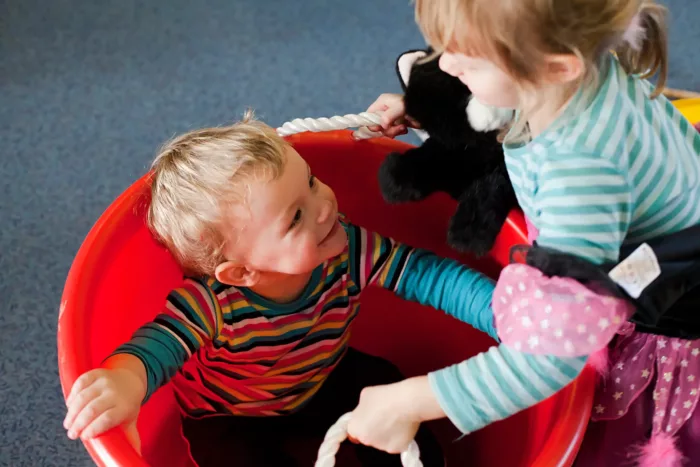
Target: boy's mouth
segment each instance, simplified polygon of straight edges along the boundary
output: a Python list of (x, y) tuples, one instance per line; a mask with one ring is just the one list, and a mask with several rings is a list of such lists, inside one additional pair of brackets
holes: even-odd
[(319, 245), (323, 245), (325, 243), (331, 238), (332, 238), (340, 227), (340, 223), (337, 217), (337, 215), (329, 232), (326, 235), (319, 244)]

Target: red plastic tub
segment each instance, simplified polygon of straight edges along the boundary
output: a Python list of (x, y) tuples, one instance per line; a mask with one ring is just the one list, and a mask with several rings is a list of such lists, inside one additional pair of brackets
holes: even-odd
[[(167, 292), (181, 282), (181, 273), (169, 254), (152, 240), (144, 224), (144, 209), (148, 202), (146, 181), (142, 178), (125, 191), (102, 215), (84, 241), (69, 272), (62, 299), (58, 327), (58, 349), (60, 377), (64, 395), (68, 394), (73, 383), (80, 374), (95, 367), (140, 325), (153, 317), (164, 303)], [(507, 260), (510, 246), (527, 241), (522, 215), (514, 211), (505, 225), (490, 258), (478, 261), (457, 255), (445, 245), (446, 227), (456, 204), (446, 196), (434, 196), (424, 202), (390, 207), (381, 198), (376, 177), (378, 167), (387, 152), (407, 150), (410, 146), (399, 141), (384, 139), (357, 142), (344, 132), (293, 135), (290, 140), (320, 178), (334, 188), (342, 210), (354, 222), (404, 242), (462, 260), (493, 276)], [(595, 375), (587, 368), (579, 379), (561, 392), (540, 404), (505, 421), (494, 424), (459, 441), (457, 432), (445, 421), (434, 427), (440, 435), (451, 466), (567, 466), (572, 464), (586, 426), (592, 403)], [(391, 359), (408, 375), (415, 375), (458, 362), (495, 344), (490, 338), (435, 310), (404, 302), (384, 290), (368, 289), (363, 295), (361, 312), (354, 329), (353, 346)], [(165, 385), (142, 409), (138, 423), (143, 447), (143, 459), (129, 445), (120, 428), (84, 444), (95, 461), (100, 466), (160, 466), (175, 467), (191, 465), (180, 431), (179, 415), (171, 390)]]

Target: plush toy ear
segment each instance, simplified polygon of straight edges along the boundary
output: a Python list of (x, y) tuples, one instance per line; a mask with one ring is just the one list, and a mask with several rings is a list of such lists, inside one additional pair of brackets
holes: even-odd
[(514, 111), (510, 109), (499, 108), (485, 105), (480, 102), (472, 96), (469, 101), (466, 110), (469, 122), (474, 130), (482, 132), (487, 132), (503, 128), (507, 124), (514, 118)]
[[(404, 53), (397, 58), (396, 70), (404, 92), (407, 90), (410, 77), (413, 66), (415, 65), (417, 61), (427, 56), (429, 51), (423, 50), (412, 50)], [(413, 129), (413, 131), (421, 141), (425, 142), (429, 137), (428, 133), (422, 130), (417, 129)]]
[(402, 84), (403, 90), (405, 91), (408, 84), (413, 65), (419, 60), (427, 56), (427, 52), (423, 50), (407, 51), (398, 57), (397, 64), (397, 73)]

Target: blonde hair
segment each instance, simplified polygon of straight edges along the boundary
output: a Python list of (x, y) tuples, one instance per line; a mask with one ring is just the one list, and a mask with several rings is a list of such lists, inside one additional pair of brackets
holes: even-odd
[[(666, 82), (668, 65), (667, 48), (666, 9), (651, 0), (416, 0), (416, 20), (424, 36), (438, 54), (450, 48), (466, 54), (486, 57), (493, 61), (523, 87), (537, 85), (538, 72), (546, 54), (576, 54), (586, 67), (582, 81), (594, 82), (597, 76), (597, 66), (602, 56), (611, 50), (615, 52), (623, 68), (629, 73), (648, 78), (658, 74), (658, 79), (653, 98), (661, 93)], [(637, 37), (630, 41), (630, 29), (638, 26)]]
[(187, 273), (209, 275), (213, 274), (217, 266), (226, 260), (223, 252), (225, 245), (223, 230), (232, 227), (226, 223), (226, 211), (234, 203), (245, 202), (247, 194), (245, 182), (252, 176), (266, 176), (274, 179), (281, 174), (284, 164), (284, 153), (288, 145), (272, 128), (254, 119), (249, 110), (242, 121), (229, 126), (194, 130), (175, 138), (164, 145), (152, 164), (151, 201), (147, 216), (148, 227), (156, 238), (166, 246)]

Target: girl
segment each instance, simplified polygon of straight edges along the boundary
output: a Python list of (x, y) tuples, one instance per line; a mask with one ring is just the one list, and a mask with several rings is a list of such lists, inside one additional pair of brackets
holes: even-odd
[[(541, 249), (563, 255), (571, 265), (578, 261), (607, 272), (624, 293), (590, 285), (581, 274), (575, 282), (564, 269), (558, 274), (544, 274), (530, 265), (510, 265), (504, 269), (494, 292), (492, 304), (500, 346), (453, 368), (395, 385), (366, 389), (348, 429), (353, 439), (384, 449), (401, 450), (407, 443), (418, 421), (447, 416), (466, 433), (542, 401), (529, 385), (508, 387), (511, 376), (529, 373), (535, 388), (548, 378), (524, 365), (509, 365), (512, 374), (504, 375), (500, 364), (524, 356), (587, 358), (610, 346), (610, 359), (597, 394), (592, 419), (607, 421), (591, 425), (579, 457), (580, 465), (619, 465), (635, 454), (642, 465), (678, 466), (686, 459), (693, 465), (700, 463), (700, 417), (695, 410), (700, 392), (700, 333), (682, 328), (684, 316), (665, 328), (637, 325), (646, 287), (660, 276), (667, 284), (665, 257), (672, 258), (666, 243), (651, 240), (673, 235), (681, 246), (699, 237), (695, 229), (700, 223), (700, 135), (665, 98), (660, 96), (667, 74), (665, 10), (649, 0), (416, 0), (416, 19), (425, 37), (440, 56), (440, 67), (461, 80), (482, 104), (517, 110), (514, 121), (503, 135), (506, 165), (520, 204), (528, 219), (530, 238)], [(401, 96), (383, 94), (368, 110), (384, 112), (382, 129), (388, 137), (402, 133), (412, 121), (405, 115)], [(622, 251), (647, 241), (655, 247), (643, 246), (618, 267)], [(658, 309), (661, 314), (672, 306), (677, 296)], [(650, 439), (649, 443), (632, 454), (630, 448)], [(658, 74), (656, 87), (645, 79)], [(691, 255), (691, 263), (698, 264), (697, 249)], [(647, 322), (664, 322), (657, 316)]]

